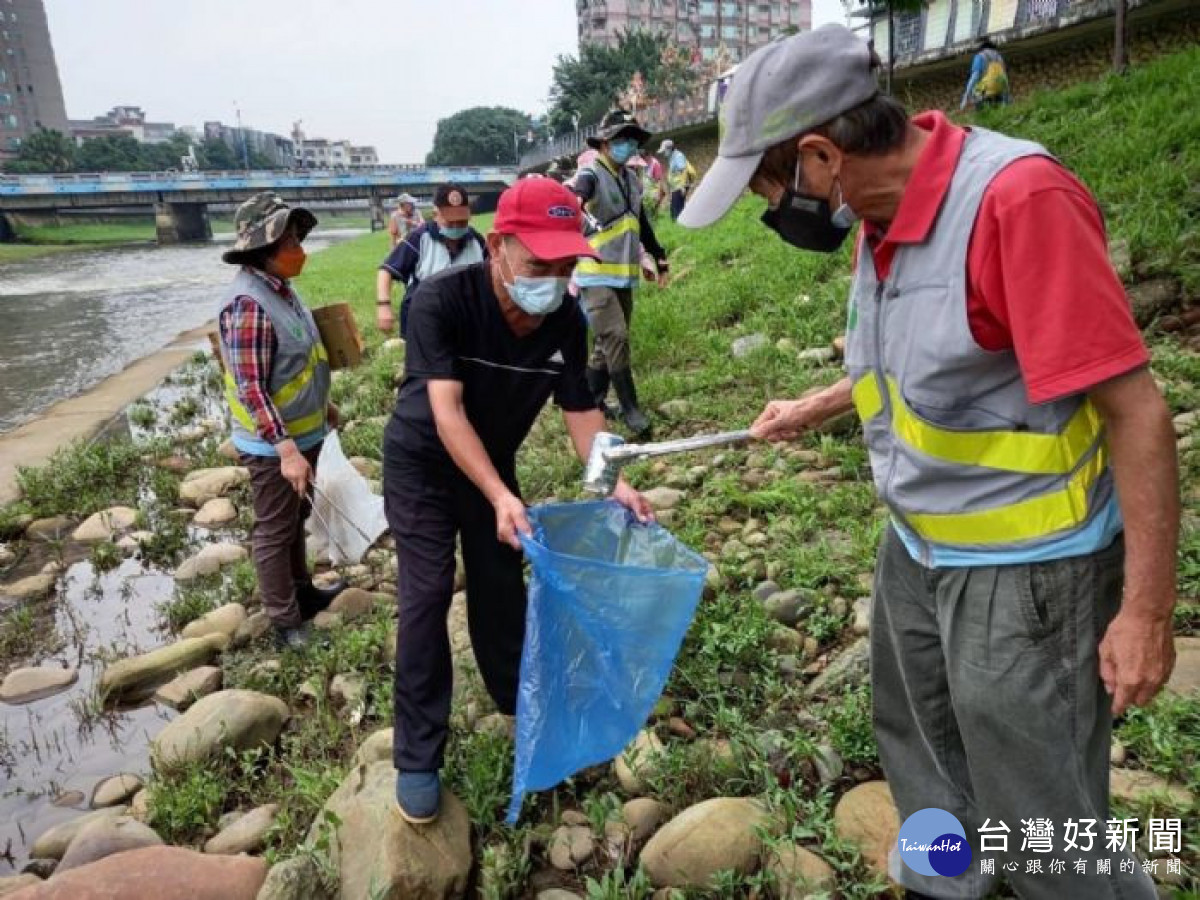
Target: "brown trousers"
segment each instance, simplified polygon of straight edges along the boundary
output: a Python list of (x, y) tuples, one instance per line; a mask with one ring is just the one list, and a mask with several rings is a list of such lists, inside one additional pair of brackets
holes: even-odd
[[(252, 554), (263, 606), (273, 625), (280, 627), (297, 627), (303, 622), (295, 597), (295, 584), (310, 579), (307, 565), (304, 523), (311, 511), (309, 499), (300, 497), (281, 473), (280, 458), (241, 454), (240, 462), (250, 470), (255, 520), (252, 533)], [(303, 452), (315, 475), (321, 444)]]

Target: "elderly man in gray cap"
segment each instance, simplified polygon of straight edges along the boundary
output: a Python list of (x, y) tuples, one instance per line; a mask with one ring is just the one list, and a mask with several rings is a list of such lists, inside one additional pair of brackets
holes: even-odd
[(424, 224), (424, 220), (416, 207), (416, 199), (408, 193), (403, 193), (396, 198), (397, 208), (390, 216), (388, 228), (391, 240), (391, 245), (393, 249), (411, 233)]
[(1042, 147), (993, 132), (956, 126), (938, 112), (910, 119), (899, 103), (878, 91), (870, 48), (844, 27), (828, 26), (760, 48), (738, 69), (724, 105), (719, 157), (680, 217), (684, 226), (705, 226), (721, 218), (747, 187), (769, 201), (763, 223), (796, 248), (828, 253), (841, 246), (856, 221), (862, 219), (847, 321), (846, 378), (803, 399), (771, 401), (751, 428), (763, 440), (791, 439), (852, 406), (860, 415), (878, 492), (891, 513), (879, 552), (870, 638), (875, 723), (882, 764), (904, 824), (890, 872), (915, 897), (980, 898), (1004, 875), (1022, 898), (1153, 898), (1156, 890), (1123, 841), (1106, 840), (1111, 717), (1154, 697), (1173, 667), (1172, 621), (1179, 512), (1177, 463), (1170, 414), (1147, 368), (1148, 356), (1107, 253), (1102, 217), (1086, 188)]

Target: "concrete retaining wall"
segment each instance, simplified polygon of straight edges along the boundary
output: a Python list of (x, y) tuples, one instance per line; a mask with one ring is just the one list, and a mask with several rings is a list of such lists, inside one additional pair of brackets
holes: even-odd
[[(1002, 48), (1008, 63), (1014, 96), (1018, 100), (1040, 89), (1059, 89), (1079, 82), (1098, 79), (1110, 71), (1113, 40), (1113, 18), (1106, 17), (1090, 23)], [(1144, 8), (1129, 20), (1129, 57), (1131, 66), (1142, 65), (1162, 55), (1175, 53), (1200, 43), (1200, 1), (1162, 15), (1157, 10)], [(944, 60), (895, 71), (895, 94), (913, 111), (935, 108), (951, 111), (957, 110), (972, 60), (970, 53), (958, 59)], [(715, 157), (718, 142), (716, 122), (654, 135), (654, 143), (666, 138), (672, 138), (701, 173), (707, 169)]]

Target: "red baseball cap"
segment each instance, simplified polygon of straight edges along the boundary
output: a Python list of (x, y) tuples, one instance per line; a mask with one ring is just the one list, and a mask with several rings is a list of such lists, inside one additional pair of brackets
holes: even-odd
[(552, 179), (531, 177), (520, 180), (501, 195), (492, 229), (501, 234), (516, 236), (535, 257), (544, 260), (554, 260), (583, 256), (598, 258), (598, 254), (582, 235), (582, 217), (579, 200), (572, 191)]

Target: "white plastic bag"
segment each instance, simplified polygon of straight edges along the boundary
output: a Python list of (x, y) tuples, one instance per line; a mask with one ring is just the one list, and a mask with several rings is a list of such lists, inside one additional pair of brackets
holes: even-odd
[(312, 538), (310, 547), (319, 554), (324, 553), (334, 565), (359, 563), (369, 548), (387, 529), (383, 498), (373, 493), (366, 479), (349, 463), (341, 447), (338, 433), (334, 430), (325, 439), (318, 461), (316, 482), (312, 500), (313, 512), (308, 521), (308, 529)]

